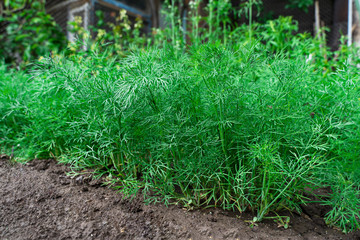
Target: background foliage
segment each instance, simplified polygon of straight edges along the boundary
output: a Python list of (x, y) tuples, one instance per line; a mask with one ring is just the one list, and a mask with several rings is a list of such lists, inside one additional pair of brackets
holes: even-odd
[(303, 10), (307, 12), (309, 7), (314, 3), (314, 0), (288, 0), (289, 4), (286, 5), (287, 8), (298, 8)]
[(66, 39), (60, 28), (56, 24), (50, 15), (46, 14), (44, 6), (45, 5), (44, 1), (22, 0), (18, 0), (14, 1), (4, 1), (4, 9), (0, 16), (0, 24), (5, 25), (5, 33), (0, 35), (0, 55), (4, 60), (7, 63), (14, 65), (23, 65), (41, 56), (49, 54), (51, 51), (56, 52), (66, 45)]

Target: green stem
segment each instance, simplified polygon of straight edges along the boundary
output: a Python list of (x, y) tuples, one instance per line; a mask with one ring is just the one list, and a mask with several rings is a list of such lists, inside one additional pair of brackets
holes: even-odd
[(250, 44), (251, 46), (252, 38), (252, 7), (253, 3), (252, 0), (249, 0), (249, 32)]
[(209, 41), (213, 40), (212, 39), (212, 31), (213, 25), (212, 27), (213, 15), (213, 0), (210, 0), (209, 3), (209, 18), (208, 22), (209, 26)]
[(269, 208), (278, 200), (289, 187), (289, 185), (290, 187), (293, 181), (294, 181), (295, 177), (286, 185), (288, 186), (284, 187), (282, 191), (274, 198), (272, 202), (264, 207), (260, 212), (257, 217), (257, 221), (260, 222), (264, 217), (264, 216)]
[(175, 0), (171, 0), (171, 17), (172, 33), (172, 40), (174, 44), (176, 43), (176, 39), (175, 28), (176, 28), (175, 23)]

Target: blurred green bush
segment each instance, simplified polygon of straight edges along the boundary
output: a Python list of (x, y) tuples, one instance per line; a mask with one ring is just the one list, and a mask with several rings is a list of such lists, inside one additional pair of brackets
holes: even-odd
[(14, 66), (25, 65), (38, 58), (41, 56), (47, 55), (51, 52), (59, 52), (66, 44), (66, 40), (65, 36), (49, 14), (46, 14), (44, 6), (46, 1), (30, 0), (17, 0), (15, 1), (5, 1), (3, 11), (0, 16), (0, 22), (5, 28), (5, 32), (0, 35), (0, 55), (4, 62)]

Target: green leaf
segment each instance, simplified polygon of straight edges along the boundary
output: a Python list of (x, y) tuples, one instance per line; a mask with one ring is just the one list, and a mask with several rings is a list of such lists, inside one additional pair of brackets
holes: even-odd
[(17, 35), (15, 38), (15, 41), (20, 41), (25, 38), (30, 36), (28, 35), (30, 34), (19, 34), (21, 35)]
[(34, 24), (38, 24), (43, 22), (43, 19), (36, 17), (34, 18), (32, 18), (31, 23)]
[(4, 4), (6, 8), (9, 8), (10, 2), (10, 0), (5, 0)]

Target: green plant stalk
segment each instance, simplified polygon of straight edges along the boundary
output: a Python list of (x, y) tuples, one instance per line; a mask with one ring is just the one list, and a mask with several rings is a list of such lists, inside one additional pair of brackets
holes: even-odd
[(176, 31), (175, 16), (175, 0), (171, 0), (171, 16), (172, 32), (172, 40), (175, 45), (177, 38), (176, 40), (176, 36), (175, 29)]
[(227, 28), (225, 20), (223, 22), (223, 31), (222, 29), (223, 33), (223, 42), (225, 46), (227, 43), (227, 37), (229, 34), (227, 32)]
[(209, 8), (209, 15), (208, 20), (209, 18), (208, 22), (209, 26), (209, 41), (212, 42), (213, 42), (213, 21), (214, 7), (213, 5), (215, 0), (210, 0), (208, 4)]
[[(216, 24), (215, 28), (217, 35), (215, 35), (215, 38), (217, 39), (221, 38), (219, 36), (220, 31), (221, 33), (220, 16), (221, 12), (220, 11), (216, 11)], [(219, 7), (220, 3), (218, 2), (216, 2), (216, 8), (219, 9)]]
[[(199, 31), (199, 21), (200, 17), (199, 19), (198, 7), (197, 7), (195, 12), (196, 12), (194, 24), (195, 26), (195, 36), (193, 36), (193, 40), (194, 38), (195, 40), (196, 45), (194, 46), (198, 47), (199, 45), (199, 38), (200, 40)], [(198, 6), (197, 4), (196, 6)]]
[[(267, 171), (265, 170), (263, 177), (262, 187), (261, 191), (261, 195), (262, 199), (261, 200), (261, 204), (260, 202), (261, 206), (259, 212), (263, 212), (263, 209), (261, 209), (265, 206), (267, 206), (267, 195), (270, 187), (270, 183), (271, 183), (270, 179), (266, 179)], [(266, 185), (266, 181), (268, 182), (267, 187)]]
[(198, 18), (198, 8), (197, 6), (198, 0), (197, 0), (194, 2), (194, 6), (192, 6), (191, 11), (191, 22), (192, 30), (188, 31), (191, 32), (191, 36), (189, 32), (189, 34), (191, 37), (193, 43), (196, 48), (199, 46), (198, 40), (199, 36), (198, 27), (199, 29), (198, 23), (199, 25)]
[(252, 7), (253, 3), (252, 1), (254, 0), (249, 0), (249, 11), (248, 9), (249, 13), (249, 32), (250, 44), (251, 46), (252, 38)]
[(258, 212), (257, 216), (257, 220), (255, 221), (262, 221), (269, 208), (279, 199), (288, 188), (290, 185), (291, 187), (291, 185), (295, 178), (292, 178), (290, 182), (288, 183), (286, 187), (284, 187), (281, 191), (271, 202)]
[[(218, 122), (218, 127), (220, 138), (222, 149), (222, 150), (224, 154), (225, 159), (229, 158), (226, 150), (226, 141), (224, 132), (223, 121), (223, 113), (222, 106), (222, 102), (221, 100), (218, 106), (214, 105), (214, 110), (219, 123)], [(230, 170), (230, 166), (228, 164), (228, 160), (226, 160), (228, 170)], [(219, 110), (216, 108), (219, 107)]]

